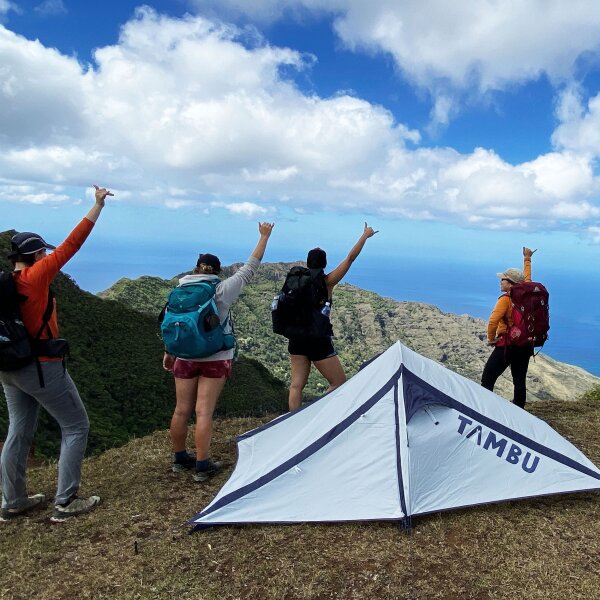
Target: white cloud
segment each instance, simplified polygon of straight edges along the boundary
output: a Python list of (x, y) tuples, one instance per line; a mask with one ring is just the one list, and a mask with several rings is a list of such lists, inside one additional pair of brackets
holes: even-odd
[(434, 134), (439, 127), (444, 127), (448, 125), (453, 115), (459, 111), (455, 100), (449, 96), (444, 94), (438, 94), (434, 101), (431, 111), (431, 119), (429, 127), (430, 133)]
[(596, 226), (591, 226), (593, 227), (589, 227), (587, 231), (593, 243), (598, 244), (600, 244), (600, 227)]
[[(0, 27), (0, 169), (6, 182), (0, 182), (0, 199), (6, 199), (11, 182), (33, 182), (55, 186), (77, 186), (98, 183), (123, 190), (118, 199), (171, 207), (198, 205), (201, 211), (218, 205), (231, 213), (255, 218), (285, 208), (299, 213), (317, 210), (365, 212), (390, 217), (438, 220), (479, 228), (531, 228), (594, 227), (597, 223), (598, 178), (593, 173), (593, 157), (575, 134), (556, 131), (556, 150), (522, 165), (510, 165), (489, 149), (477, 149), (467, 156), (449, 148), (421, 148), (419, 133), (395, 122), (389, 110), (344, 93), (327, 99), (303, 93), (281, 74), (282, 68), (308, 69), (313, 62), (293, 50), (254, 42), (250, 47), (241, 43), (245, 33), (232, 26), (193, 16), (177, 19), (162, 17), (145, 7), (123, 27), (118, 44), (96, 50), (94, 65), (81, 66), (77, 61)], [(557, 108), (575, 129), (598, 110), (593, 102), (584, 110), (575, 90)], [(439, 119), (451, 113), (451, 101), (439, 104)]]
[(239, 215), (249, 218), (254, 218), (258, 216), (265, 215), (269, 212), (267, 209), (257, 204), (251, 202), (245, 201), (246, 202), (232, 203), (214, 202), (210, 204), (214, 207), (223, 207), (232, 214)]
[(0, 179), (0, 202), (20, 202), (36, 204), (56, 205), (68, 202), (73, 202), (73, 200), (69, 195), (64, 193), (64, 189), (60, 186), (49, 186), (45, 184), (16, 184), (4, 183)]
[(282, 182), (294, 177), (299, 173), (299, 169), (294, 166), (278, 169), (260, 169), (255, 171), (251, 171), (247, 169), (243, 169), (242, 172), (244, 179), (249, 182)]
[(528, 0), (516, 3), (505, 3), (492, 0), (470, 0), (452, 3), (441, 0), (427, 0), (417, 3), (403, 3), (387, 0), (367, 5), (359, 0), (348, 0), (346, 12), (336, 21), (336, 31), (349, 47), (365, 47), (390, 53), (404, 73), (418, 84), (436, 90), (438, 79), (447, 80), (454, 88), (467, 88), (474, 84), (481, 91), (504, 88), (507, 84), (534, 79), (544, 73), (552, 79), (561, 79), (571, 75), (577, 58), (584, 52), (597, 51), (600, 43), (600, 6), (589, 0), (575, 0), (567, 5), (561, 0)]
[(578, 203), (572, 202), (559, 202), (551, 208), (552, 216), (561, 219), (570, 220), (568, 221), (577, 220), (584, 221), (593, 218), (600, 218), (600, 208), (589, 203), (585, 202)]
[(35, 11), (40, 15), (46, 17), (56, 16), (64, 14), (68, 12), (63, 0), (45, 0), (39, 4), (35, 7)]
[(527, 176), (532, 175), (535, 181), (535, 186), (542, 194), (560, 199), (578, 197), (598, 190), (589, 158), (584, 155), (580, 155), (567, 152), (561, 153), (553, 152), (539, 157), (533, 161), (520, 165), (518, 169)]
[(17, 4), (8, 0), (0, 0), (0, 23), (4, 22), (3, 21), (3, 17), (9, 13), (7, 12), (14, 11), (18, 13), (21, 11), (20, 10)]
[(334, 27), (341, 40), (351, 49), (389, 53), (406, 77), (419, 85), (436, 92), (446, 85), (456, 89), (476, 88), (480, 91), (502, 89), (512, 83), (535, 79), (544, 74), (553, 79), (563, 80), (571, 75), (577, 59), (585, 53), (597, 53), (600, 46), (600, 5), (593, 0), (523, 0), (519, 2), (499, 2), (495, 0), (464, 0), (460, 2), (448, 2), (444, 0), (423, 0), (416, 2), (345, 0), (256, 0), (249, 2), (242, 0), (195, 0), (195, 4), (200, 12), (210, 5), (216, 10), (243, 13), (260, 20), (274, 20), (294, 10), (325, 11), (334, 16)]
[(589, 154), (593, 156), (600, 156), (600, 94), (590, 98), (585, 107), (581, 95), (573, 89), (567, 89), (561, 96), (557, 108), (557, 115), (561, 122), (559, 126), (555, 131), (553, 137), (554, 144), (559, 148), (571, 150), (576, 152)]
[(228, 17), (235, 17), (241, 14), (246, 15), (261, 23), (272, 22), (287, 14), (302, 17), (306, 11), (317, 12), (335, 12), (347, 3), (343, 0), (255, 0), (251, 1), (245, 0), (189, 0), (189, 4), (195, 7), (204, 14), (216, 14)]
[(188, 200), (167, 199), (164, 203), (167, 208), (174, 210), (181, 208), (187, 207), (193, 205), (193, 201)]
[(85, 113), (86, 105), (83, 69), (74, 59), (61, 55), (58, 51), (44, 47), (39, 41), (29, 41), (0, 26), (0, 144), (14, 148), (56, 143), (64, 144), (68, 139), (81, 139), (85, 134), (86, 122), (89, 117)]

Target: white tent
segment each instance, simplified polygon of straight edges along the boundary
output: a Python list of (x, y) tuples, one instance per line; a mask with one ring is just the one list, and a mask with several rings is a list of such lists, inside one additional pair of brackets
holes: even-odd
[(338, 389), (294, 413), (289, 413), (238, 438), (238, 461), (233, 473), (214, 500), (190, 522), (200, 526), (217, 524), (370, 520), (398, 520), (414, 515), (491, 502), (576, 491), (600, 489), (600, 470), (570, 443), (541, 420), (469, 380), (397, 343), (362, 369)]

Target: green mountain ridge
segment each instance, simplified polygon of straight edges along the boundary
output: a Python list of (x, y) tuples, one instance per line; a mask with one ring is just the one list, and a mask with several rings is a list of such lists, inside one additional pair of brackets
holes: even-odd
[[(71, 351), (67, 364), (88, 411), (91, 424), (87, 453), (96, 453), (125, 443), (131, 438), (145, 435), (168, 425), (175, 403), (173, 377), (162, 368), (163, 347), (156, 317), (141, 313), (119, 302), (104, 300), (79, 288), (69, 276), (61, 273), (52, 285), (57, 297), (59, 323), (62, 336), (69, 340)], [(283, 410), (287, 407), (285, 386), (271, 375), (260, 363), (249, 357), (242, 357), (225, 389), (218, 407), (218, 414), (233, 416), (258, 416)], [(60, 443), (60, 434), (57, 424), (42, 409), (35, 442), (36, 455), (47, 457), (56, 456)], [(11, 270), (12, 266), (5, 257), (10, 250), (10, 239), (14, 232), (9, 231), (0, 234), (0, 270)], [(3, 392), (0, 385), (0, 441), (6, 437), (8, 418)]]
[[(396, 301), (348, 284), (341, 284), (334, 291), (332, 318), (335, 335), (335, 346), (349, 375), (354, 374), (363, 362), (383, 351), (398, 340), (420, 353), (479, 383), (483, 367), (490, 351), (485, 342), (486, 323), (470, 316), (445, 313), (431, 304)], [(266, 263), (261, 266), (253, 281), (246, 287), (232, 311), (241, 353), (259, 360), (274, 376), (285, 381), (289, 380), (287, 341), (271, 331), (270, 302), (281, 287), (286, 273), (296, 263)], [(600, 379), (578, 367), (559, 362), (540, 353), (531, 363), (528, 378), (528, 400), (558, 399), (563, 400), (575, 400), (595, 385), (600, 384)], [(122, 279), (98, 295), (102, 298), (116, 300), (135, 310), (155, 315), (162, 309), (169, 291), (177, 284), (177, 278), (167, 280), (156, 277), (146, 276), (134, 280)], [(306, 390), (307, 396), (321, 394), (325, 388), (324, 380), (313, 369)], [(498, 381), (496, 391), (507, 398), (512, 398), (512, 382), (508, 370)], [(227, 277), (241, 265), (235, 264), (225, 268), (222, 276)]]

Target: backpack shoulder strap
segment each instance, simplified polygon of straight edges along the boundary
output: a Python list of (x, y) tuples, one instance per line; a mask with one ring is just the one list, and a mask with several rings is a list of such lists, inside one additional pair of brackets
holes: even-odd
[(50, 288), (48, 290), (48, 298), (46, 308), (42, 317), (42, 324), (36, 335), (34, 339), (39, 339), (45, 327), (46, 328), (50, 340), (54, 337), (50, 328), (49, 323), (54, 307), (54, 294)]
[(317, 292), (317, 296), (316, 300), (321, 301), (329, 301), (327, 287), (325, 280), (325, 275), (323, 269), (310, 269), (310, 273), (311, 281), (313, 285)]

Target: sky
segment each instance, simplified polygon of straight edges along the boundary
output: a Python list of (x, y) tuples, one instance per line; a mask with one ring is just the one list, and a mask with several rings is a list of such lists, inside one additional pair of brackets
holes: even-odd
[(520, 2), (419, 0), (166, 0), (142, 4), (130, 1), (0, 0), (0, 229), (37, 230), (57, 244), (93, 203), (92, 183), (109, 187), (114, 193), (90, 241), (94, 267), (76, 277), (87, 290), (101, 290), (121, 275), (178, 273), (190, 267), (198, 252), (211, 251), (227, 262), (244, 259), (255, 244), (259, 219), (277, 222), (266, 260), (298, 260), (316, 244), (341, 258), (360, 234), (365, 221), (381, 231), (367, 245), (372, 257), (390, 261), (449, 261), (490, 265), (492, 272), (519, 265), (522, 245), (538, 248), (537, 260), (542, 269), (568, 270), (595, 276), (600, 252), (600, 4), (592, 0), (524, 0)]

